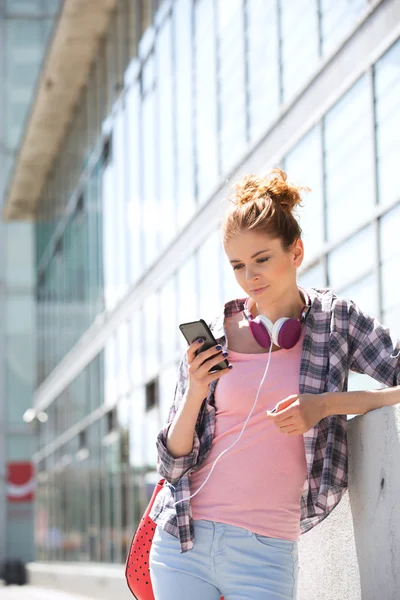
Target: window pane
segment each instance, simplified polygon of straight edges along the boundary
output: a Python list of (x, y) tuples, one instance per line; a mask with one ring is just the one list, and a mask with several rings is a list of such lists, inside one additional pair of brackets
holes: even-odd
[(200, 202), (204, 202), (216, 184), (218, 174), (217, 133), (217, 109), (215, 24), (214, 5), (213, 0), (198, 0), (195, 5), (195, 83), (196, 105), (196, 137), (197, 177), (198, 197)]
[(116, 338), (113, 335), (108, 341), (104, 349), (104, 367), (105, 389), (105, 396), (104, 401), (105, 405), (112, 405), (116, 402), (118, 393), (117, 370), (117, 363), (118, 359)]
[(174, 193), (175, 184), (174, 179), (175, 170), (174, 157), (174, 132), (173, 95), (172, 60), (172, 34), (171, 19), (168, 19), (159, 32), (156, 39), (157, 88), (158, 96), (157, 107), (158, 117), (157, 121), (159, 141), (157, 145), (159, 170), (158, 178), (159, 182), (159, 212), (158, 217), (160, 224), (160, 244), (163, 248), (172, 240), (176, 232), (176, 211)]
[(400, 253), (383, 264), (381, 273), (382, 283), (382, 297), (383, 310), (386, 311), (397, 305), (399, 303), (400, 295), (400, 282), (398, 276), (400, 264)]
[(327, 221), (328, 239), (333, 240), (355, 227), (360, 220), (365, 218), (372, 210), (374, 203), (373, 171), (374, 167), (373, 156), (371, 95), (367, 78), (363, 77), (353, 87), (328, 113), (325, 118), (325, 159), (326, 181)]
[(221, 153), (222, 171), (225, 173), (230, 169), (243, 153), (246, 145), (246, 98), (244, 58), (245, 54), (244, 39), (244, 17), (242, 0), (218, 0), (217, 4), (218, 8), (219, 86), (221, 141)]
[(131, 463), (135, 468), (135, 470), (142, 468), (144, 464), (144, 450), (146, 441), (144, 436), (145, 432), (144, 428), (145, 414), (145, 386), (137, 386), (134, 390), (131, 396), (131, 405), (132, 415), (131, 419), (132, 429), (130, 439), (130, 457)]
[(318, 263), (305, 271), (298, 276), (298, 283), (300, 287), (304, 287), (306, 289), (312, 287), (319, 289), (326, 287), (326, 283), (325, 272), (324, 267), (322, 263)]
[(214, 232), (202, 245), (199, 249), (198, 256), (199, 291), (200, 317), (206, 321), (208, 321), (216, 317), (221, 309), (221, 294), (220, 243), (219, 232)]
[(131, 350), (129, 331), (130, 333), (130, 324), (125, 321), (119, 324), (117, 332), (117, 338), (118, 354), (119, 358), (117, 366), (117, 377), (119, 384), (119, 395), (125, 395), (130, 391), (131, 385), (131, 375), (130, 370), (131, 358), (130, 354)]
[(86, 243), (88, 255), (87, 283), (88, 287), (88, 314), (89, 322), (92, 323), (95, 318), (104, 308), (103, 279), (103, 243), (102, 230), (103, 226), (102, 221), (103, 217), (102, 210), (101, 183), (101, 165), (98, 163), (94, 169), (88, 183), (86, 193), (87, 217), (87, 238)]
[(333, 50), (354, 26), (357, 20), (364, 11), (368, 5), (367, 0), (320, 0), (321, 27), (322, 39), (322, 44), (323, 54), (326, 54)]
[(116, 116), (115, 125), (113, 135), (113, 155), (115, 178), (115, 189), (112, 203), (116, 221), (116, 228), (114, 232), (117, 253), (116, 258), (116, 262), (113, 266), (116, 273), (118, 299), (122, 298), (126, 291), (128, 286), (128, 265), (129, 255), (127, 251), (127, 216), (126, 212), (127, 208), (127, 187), (126, 176), (127, 166), (126, 138), (125, 136), (127, 123), (125, 110), (120, 110)]
[(116, 304), (118, 297), (118, 291), (117, 270), (114, 266), (118, 264), (117, 259), (116, 235), (117, 223), (117, 216), (114, 207), (114, 171), (110, 163), (105, 169), (103, 173), (102, 183), (103, 213), (103, 246), (104, 258), (103, 267), (105, 306), (106, 310), (111, 310)]
[(391, 332), (392, 332), (394, 337), (400, 339), (400, 303), (394, 307), (387, 311), (383, 312), (382, 324), (386, 327), (390, 328)]
[(175, 92), (176, 114), (180, 116), (175, 121), (176, 135), (176, 187), (178, 210), (178, 226), (183, 227), (195, 212), (194, 181), (193, 137), (192, 132), (193, 90), (192, 77), (193, 73), (192, 48), (192, 5), (191, 0), (176, 0), (173, 7), (175, 52), (174, 56), (175, 64)]
[(316, 0), (299, 0), (295, 3), (291, 0), (281, 0), (281, 34), (283, 82), (283, 98), (286, 103), (305, 83), (315, 69), (318, 63), (318, 16)]
[(176, 277), (171, 277), (164, 285), (161, 289), (160, 294), (161, 311), (160, 326), (161, 357), (163, 364), (175, 359), (177, 348), (177, 337), (179, 332), (178, 327), (177, 318)]
[(34, 255), (34, 229), (32, 223), (12, 222), (8, 222), (4, 228), (4, 232), (6, 236), (6, 252), (7, 260), (5, 261), (5, 275), (9, 286), (34, 286), (34, 271), (33, 267)]
[(40, 15), (44, 13), (47, 15), (56, 15), (60, 7), (61, 0), (5, 0), (6, 10), (10, 13), (32, 14), (32, 16)]
[(128, 136), (127, 145), (129, 158), (128, 181), (128, 213), (127, 217), (128, 237), (128, 246), (130, 269), (129, 279), (131, 283), (136, 282), (142, 272), (143, 264), (143, 259), (141, 215), (142, 208), (140, 195), (141, 159), (140, 128), (140, 95), (139, 86), (136, 82), (127, 92), (126, 103)]
[(157, 374), (159, 367), (159, 321), (160, 317), (159, 304), (159, 297), (158, 293), (152, 293), (146, 300), (143, 307), (144, 329), (144, 372), (146, 380), (148, 380)]
[(159, 384), (160, 402), (160, 408), (161, 422), (158, 423), (160, 428), (166, 421), (170, 407), (173, 401), (175, 388), (177, 380), (178, 372), (176, 364), (175, 364), (163, 369), (160, 374)]
[(372, 226), (369, 226), (356, 235), (352, 237), (347, 241), (328, 255), (329, 286), (340, 289), (350, 284), (351, 281), (359, 278), (362, 274), (372, 270), (375, 264), (375, 239)]
[(155, 96), (154, 92), (149, 92), (143, 102), (143, 204), (142, 208), (143, 212), (143, 220), (144, 260), (145, 266), (147, 267), (157, 258), (158, 248), (159, 208), (157, 198), (157, 178), (154, 176), (156, 144), (157, 144), (155, 122)]
[(34, 350), (35, 344), (34, 332), (35, 328), (35, 312), (34, 299), (32, 295), (21, 295), (13, 294), (6, 303), (6, 313), (3, 317), (5, 328), (5, 382), (7, 419), (9, 423), (21, 425), (23, 413), (32, 406), (32, 398), (35, 376), (35, 354)]
[[(6, 93), (4, 97), (4, 113), (3, 117), (5, 140), (6, 146), (12, 148), (18, 145), (41, 66), (41, 61), (47, 45), (54, 21), (53, 18), (41, 19), (9, 18), (4, 21), (3, 33), (4, 31), (4, 52), (1, 59), (5, 61), (4, 69), (6, 88)], [(18, 5), (9, 4), (11, 12), (18, 11)], [(25, 14), (36, 13), (35, 4)], [(55, 8), (58, 9), (59, 1), (55, 1)]]
[(377, 292), (377, 282), (375, 274), (372, 274), (367, 277), (345, 288), (340, 290), (340, 295), (350, 299), (360, 306), (361, 309), (369, 315), (377, 317), (378, 313)]
[(224, 251), (223, 254), (222, 259), (223, 279), (222, 283), (223, 287), (222, 295), (223, 293), (223, 303), (227, 302), (231, 300), (240, 298), (244, 298), (248, 295), (241, 287), (237, 282), (234, 271)]
[(104, 358), (103, 351), (98, 354), (88, 366), (89, 372), (89, 412), (92, 412), (104, 404), (104, 374), (103, 372), (104, 368), (103, 362)]
[(397, 170), (400, 157), (400, 43), (398, 42), (391, 48), (375, 66), (376, 137), (377, 145), (377, 156), (378, 188), (379, 202), (384, 203), (390, 202), (398, 197), (398, 190), (393, 178), (393, 173)]
[[(178, 269), (178, 324), (193, 321), (199, 319), (198, 294), (198, 278), (194, 256), (192, 256)], [(183, 336), (180, 332), (178, 337), (181, 351), (185, 351), (187, 347), (187, 343)]]
[(298, 184), (311, 188), (311, 192), (303, 192), (303, 207), (297, 208), (305, 249), (305, 262), (311, 259), (322, 250), (324, 239), (323, 206), (323, 183), (320, 129), (314, 127), (291, 151), (285, 158), (285, 168), (288, 175), (288, 179)]
[(143, 362), (144, 360), (144, 350), (143, 346), (144, 342), (144, 334), (143, 336), (144, 328), (143, 315), (142, 310), (137, 310), (133, 312), (130, 327), (130, 333), (132, 353), (131, 372), (132, 385), (134, 386), (142, 383), (144, 374)]
[[(157, 462), (157, 447), (155, 443), (149, 443), (150, 440), (155, 440), (160, 429), (159, 412), (158, 406), (147, 412), (144, 424), (145, 436), (144, 455), (146, 471), (155, 471)], [(168, 386), (168, 391), (170, 391), (171, 386), (167, 384)], [(164, 387), (164, 381), (160, 382)]]
[(260, 0), (246, 0), (246, 35), (248, 79), (250, 138), (252, 140), (257, 139), (275, 119), (278, 112), (280, 100), (279, 67), (279, 50), (277, 4)]
[[(348, 298), (352, 300), (359, 306), (362, 311), (371, 316), (378, 317), (377, 290), (377, 281), (375, 275), (373, 274), (341, 291), (340, 295)], [(350, 373), (348, 391), (357, 390), (362, 390), (377, 389), (383, 386), (378, 382), (366, 374)]]
[(400, 304), (400, 285), (398, 276), (400, 265), (400, 250), (398, 244), (398, 234), (400, 223), (400, 205), (395, 208), (381, 218), (380, 225), (381, 272), (382, 286), (382, 305), (385, 312)]

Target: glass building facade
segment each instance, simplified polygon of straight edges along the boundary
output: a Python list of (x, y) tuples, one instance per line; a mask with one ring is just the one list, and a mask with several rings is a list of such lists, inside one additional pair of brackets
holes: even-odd
[[(267, 145), (302, 107), (302, 97), (358, 33), (367, 19), (375, 18), (367, 1), (302, 0), (294, 4), (289, 0), (181, 0), (158, 2), (133, 45), (130, 28), (138, 29), (131, 2), (119, 0), (97, 53), (71, 123), (40, 198), (35, 233), (37, 323), (38, 331), (36, 408), (47, 411), (48, 421), (40, 425), (35, 456), (38, 472), (36, 524), (37, 559), (45, 560), (83, 560), (123, 563), (133, 534), (157, 479), (155, 439), (173, 397), (178, 363), (186, 347), (177, 324), (198, 318), (211, 319), (228, 299), (244, 296), (223, 253), (218, 219), (231, 183), (251, 167), (255, 150), (265, 147), (265, 160), (256, 170), (282, 165), (292, 180), (312, 188), (298, 212), (307, 254), (298, 282), (303, 286), (329, 287), (359, 303), (367, 311), (398, 332), (400, 307), (396, 276), (400, 258), (395, 231), (400, 222), (400, 199), (393, 174), (399, 156), (400, 40), (383, 45), (335, 90), (326, 90), (313, 115), (270, 153)], [(350, 389), (372, 389), (379, 384), (365, 376), (351, 375)]]
[[(36, 338), (35, 272), (33, 254), (35, 230), (32, 223), (5, 222), (0, 218), (0, 305), (1, 309), (0, 326), (0, 564), (7, 558), (12, 557), (28, 561), (35, 558), (34, 537), (34, 504), (30, 501), (16, 501), (9, 489), (9, 475), (12, 469), (31, 463), (34, 449), (34, 430), (23, 421), (23, 415), (32, 405), (32, 398), (36, 384)], [(59, 0), (0, 0), (0, 206), (3, 207), (5, 193), (14, 166), (18, 148), (30, 108), (43, 57), (49, 42), (60, 5)]]

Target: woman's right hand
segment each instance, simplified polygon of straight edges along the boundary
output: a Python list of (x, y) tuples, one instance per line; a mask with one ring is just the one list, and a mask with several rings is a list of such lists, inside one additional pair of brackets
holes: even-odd
[(221, 360), (225, 359), (227, 355), (223, 356), (222, 350), (217, 350), (215, 346), (197, 354), (196, 357), (196, 352), (204, 343), (204, 341), (200, 343), (196, 340), (187, 348), (188, 371), (189, 375), (188, 394), (202, 401), (208, 396), (209, 386), (211, 382), (222, 377), (232, 369), (227, 368), (209, 373), (209, 369), (218, 364)]

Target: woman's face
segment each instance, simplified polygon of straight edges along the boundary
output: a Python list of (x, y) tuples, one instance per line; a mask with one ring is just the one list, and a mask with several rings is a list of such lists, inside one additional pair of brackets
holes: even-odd
[(264, 233), (245, 231), (229, 239), (225, 244), (225, 251), (234, 271), (238, 283), (247, 294), (257, 302), (273, 302), (277, 300), (285, 293), (296, 285), (296, 270), (301, 265), (304, 254), (303, 240), (297, 240), (288, 253), (283, 250), (280, 239), (274, 239)]

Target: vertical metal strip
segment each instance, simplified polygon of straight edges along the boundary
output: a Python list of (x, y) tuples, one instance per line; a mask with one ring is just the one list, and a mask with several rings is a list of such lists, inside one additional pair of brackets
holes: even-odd
[(321, 57), (323, 56), (323, 39), (322, 18), (322, 11), (321, 0), (316, 0), (317, 21), (318, 29), (318, 56)]
[[(373, 158), (373, 186), (375, 197), (375, 206), (379, 205), (378, 172), (377, 127), (376, 94), (375, 91), (375, 65), (371, 65), (367, 72), (369, 86), (371, 109), (371, 119)], [(380, 249), (381, 245), (380, 240), (380, 229), (381, 217), (376, 217), (373, 222), (373, 228), (375, 247), (375, 262), (374, 269), (376, 276), (376, 295), (378, 319), (382, 322), (383, 318), (383, 300), (382, 279), (381, 256)]]
[(251, 121), (250, 102), (251, 104), (250, 95), (250, 75), (249, 62), (250, 58), (249, 51), (249, 21), (248, 12), (249, 8), (248, 4), (249, 0), (242, 0), (243, 24), (244, 53), (245, 92), (245, 118), (246, 122), (245, 126), (246, 134), (246, 141), (248, 145), (251, 140)]
[(193, 173), (193, 190), (196, 207), (198, 206), (199, 198), (199, 179), (198, 160), (197, 137), (197, 118), (198, 104), (196, 92), (197, 90), (197, 59), (198, 51), (196, 34), (197, 34), (196, 12), (194, 0), (191, 0), (191, 41), (192, 39), (191, 53), (192, 79), (191, 77), (192, 115), (192, 145), (193, 161), (192, 165)]
[[(323, 242), (326, 246), (327, 238), (327, 199), (326, 190), (325, 147), (325, 122), (323, 117), (317, 126), (318, 127), (320, 154), (320, 166), (322, 177), (321, 185), (322, 203), (322, 215), (323, 237)], [(328, 259), (327, 254), (324, 251), (321, 258), (321, 262), (324, 273), (324, 283), (327, 287), (329, 284)]]
[(284, 101), (284, 76), (283, 53), (283, 41), (281, 21), (282, 21), (282, 11), (281, 4), (282, 0), (276, 0), (276, 10), (277, 22), (276, 20), (278, 35), (278, 57), (279, 69), (278, 73), (279, 81), (279, 104), (282, 105)]
[(222, 175), (222, 109), (221, 86), (221, 74), (220, 63), (221, 59), (220, 52), (219, 25), (219, 19), (218, 0), (212, 0), (213, 20), (212, 32), (214, 36), (215, 60), (215, 70), (216, 92), (216, 99), (215, 97), (217, 112), (217, 126), (216, 130), (217, 140), (217, 154), (218, 178)]

